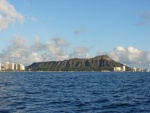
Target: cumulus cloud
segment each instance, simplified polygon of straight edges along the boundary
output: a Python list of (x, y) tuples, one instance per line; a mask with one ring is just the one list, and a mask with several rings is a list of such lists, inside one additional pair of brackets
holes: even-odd
[(62, 38), (56, 37), (52, 39), (55, 43), (57, 46), (68, 46), (70, 44)]
[(77, 47), (73, 50), (75, 51), (71, 54), (70, 53), (70, 58), (89, 58), (91, 56), (88, 54), (89, 50), (87, 47)]
[[(108, 55), (114, 60), (125, 64), (131, 66), (141, 66), (148, 67), (148, 64), (150, 64), (150, 51), (142, 51), (136, 48), (131, 46), (126, 48), (122, 47), (123, 46), (119, 46), (114, 49), (108, 52), (107, 51), (107, 55)], [(101, 50), (97, 53), (99, 54), (103, 53)]]
[[(74, 49), (71, 53), (67, 53), (67, 49), (70, 47), (68, 42), (63, 38), (53, 38), (48, 40), (48, 42), (44, 43), (40, 41), (40, 37), (36, 35), (34, 35), (34, 41), (32, 44), (28, 45), (29, 44), (27, 38), (22, 36), (17, 35), (13, 35), (12, 40), (11, 38), (9, 46), (0, 52), (0, 61), (3, 63), (8, 62), (21, 63), (25, 65), (28, 65), (34, 62), (49, 61), (55, 61), (68, 59), (73, 58), (90, 58), (89, 51), (90, 53), (90, 49), (86, 47), (82, 46), (76, 47)], [(122, 46), (118, 46), (112, 50), (107, 52), (100, 50), (96, 53), (99, 55), (107, 55), (114, 60), (120, 62), (129, 66), (142, 67), (149, 67), (150, 69), (150, 51), (143, 51), (131, 46), (126, 48)]]
[(17, 20), (22, 22), (24, 19), (23, 15), (19, 13), (16, 11), (14, 6), (10, 4), (9, 4), (7, 0), (0, 0), (0, 31), (6, 29), (8, 25), (9, 24), (15, 22)]
[(30, 46), (30, 50), (34, 51), (32, 52), (36, 52), (43, 51), (46, 47), (46, 45), (42, 43), (41, 44), (40, 37), (38, 35), (34, 35), (34, 41), (33, 45)]
[(25, 47), (27, 46), (27, 42), (25, 37), (17, 35), (13, 35), (13, 37), (10, 41), (13, 46), (14, 44), (14, 47), (22, 47), (20, 48)]
[[(52, 61), (57, 60), (61, 60), (68, 59), (68, 57), (65, 47), (67, 46), (63, 44), (62, 45), (57, 43), (53, 40), (51, 41), (49, 41), (46, 45), (46, 47), (44, 53), (42, 54), (44, 59), (45, 60), (47, 61), (54, 60)], [(63, 38), (62, 40), (64, 40)]]
[(1, 55), (0, 56), (0, 61), (5, 61), (3, 62), (10, 61), (14, 61), (12, 62), (20, 60), (22, 57), (26, 55), (27, 51), (25, 50), (27, 50), (26, 39), (24, 37), (20, 37), (16, 35), (15, 34), (10, 42), (10, 45), (5, 49), (3, 51)]
[(103, 50), (98, 50), (97, 54), (100, 55), (105, 55), (105, 52), (101, 51)]
[(6, 48), (4, 49), (0, 55), (0, 61), (3, 63), (7, 62), (22, 63), (26, 65), (28, 65), (34, 62), (47, 61), (61, 60), (68, 59), (69, 57), (69, 55), (67, 53), (65, 48), (68, 44), (69, 43), (62, 38), (57, 38), (59, 39), (54, 38), (47, 42), (48, 43), (43, 43), (40, 41), (40, 37), (39, 37), (36, 35), (34, 35), (34, 43), (30, 45), (28, 45), (26, 38), (22, 36), (14, 35), (10, 41), (10, 45)]
[(68, 56), (65, 48), (70, 44), (64, 39), (59, 37), (60, 38), (54, 38), (50, 39), (47, 43), (43, 43), (39, 40), (39, 36), (38, 38), (36, 35), (35, 40), (33, 45), (31, 45), (31, 51), (33, 51), (39, 53), (43, 61), (48, 61), (61, 60), (68, 59), (69, 56)]
[(132, 62), (136, 63), (140, 61), (140, 57), (142, 53), (141, 52), (141, 51), (133, 47), (123, 48), (125, 47), (119, 46), (117, 47), (113, 50), (108, 53), (110, 56), (118, 61), (128, 62)]
[(80, 35), (85, 32), (85, 28), (81, 28), (79, 29), (74, 31), (74, 34), (78, 36), (79, 35)]

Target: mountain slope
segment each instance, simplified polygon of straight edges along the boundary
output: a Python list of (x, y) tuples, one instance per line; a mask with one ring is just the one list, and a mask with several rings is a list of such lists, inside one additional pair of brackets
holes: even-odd
[[(80, 59), (76, 58), (62, 61), (58, 61), (42, 62), (37, 62), (30, 65), (26, 67), (26, 69), (30, 69), (34, 71), (40, 70), (45, 71), (99, 71), (106, 70), (113, 71), (113, 67), (122, 66), (123, 66), (123, 64), (113, 61), (115, 60), (110, 59), (110, 57), (106, 55), (101, 55), (103, 56), (99, 56), (92, 58), (90, 58), (86, 59), (88, 58)], [(127, 69), (129, 70), (128, 66)]]

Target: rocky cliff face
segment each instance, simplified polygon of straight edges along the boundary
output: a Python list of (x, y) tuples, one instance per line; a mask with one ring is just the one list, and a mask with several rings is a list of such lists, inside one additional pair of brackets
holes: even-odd
[(116, 62), (110, 58), (110, 57), (106, 55), (101, 55), (103, 56), (99, 56), (92, 58), (86, 59), (88, 58), (80, 59), (76, 58), (68, 60), (60, 61), (41, 62), (37, 62), (32, 64), (31, 65), (26, 67), (26, 69), (30, 69), (36, 71), (40, 70), (45, 71), (99, 71), (106, 70), (113, 71), (113, 67), (118, 66), (123, 66), (123, 64)]

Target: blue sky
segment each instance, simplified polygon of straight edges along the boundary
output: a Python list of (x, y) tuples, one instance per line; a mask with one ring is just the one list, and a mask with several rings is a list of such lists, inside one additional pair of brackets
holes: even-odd
[(98, 55), (107, 54), (113, 59), (120, 62), (130, 66), (139, 67), (150, 68), (150, 44), (149, 46), (150, 38), (150, 0), (93, 0), (36, 0), (0, 0), (0, 6), (4, 6), (0, 8), (0, 38), (1, 42), (0, 47), (0, 61), (3, 62), (9, 61), (12, 62), (19, 62), (27, 65), (33, 62), (42, 61), (63, 60), (77, 57), (81, 58), (90, 57), (94, 57)]

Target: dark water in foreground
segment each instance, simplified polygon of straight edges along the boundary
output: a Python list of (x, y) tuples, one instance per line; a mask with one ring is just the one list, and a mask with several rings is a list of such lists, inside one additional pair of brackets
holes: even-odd
[(11, 73), (7, 72), (5, 73), (0, 72), (0, 113), (150, 113), (150, 73), (112, 73), (90, 72), (32, 72), (25, 72), (21, 73), (17, 72)]

